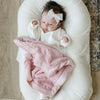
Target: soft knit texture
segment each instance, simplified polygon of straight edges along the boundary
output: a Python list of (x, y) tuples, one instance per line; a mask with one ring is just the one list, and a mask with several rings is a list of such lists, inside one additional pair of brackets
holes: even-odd
[(30, 53), (25, 56), (25, 63), (24, 61), (25, 67), (25, 71), (26, 79), (29, 85), (34, 89), (40, 92), (49, 97), (53, 97), (64, 83), (67, 79), (69, 75), (72, 71), (74, 67), (74, 64), (70, 58), (62, 53), (58, 50), (50, 45), (47, 44), (43, 42), (39, 41), (32, 40), (31, 38), (25, 37), (18, 37), (20, 38), (16, 38), (14, 41), (17, 46), (20, 47)]

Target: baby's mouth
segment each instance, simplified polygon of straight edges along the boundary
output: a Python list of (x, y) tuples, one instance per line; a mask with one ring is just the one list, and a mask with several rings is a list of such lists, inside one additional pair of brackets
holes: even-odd
[(48, 29), (44, 29), (44, 33), (48, 32)]

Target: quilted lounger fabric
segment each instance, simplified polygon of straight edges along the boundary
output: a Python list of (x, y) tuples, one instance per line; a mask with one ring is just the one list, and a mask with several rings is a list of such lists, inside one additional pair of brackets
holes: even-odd
[[(76, 66), (72, 74), (62, 88), (53, 99), (54, 100), (90, 100), (90, 98), (92, 94), (93, 89), (92, 88), (92, 83), (90, 67), (89, 45), (89, 36), (91, 24), (90, 17), (87, 9), (82, 0), (54, 0), (58, 3), (64, 6), (65, 10), (67, 13), (67, 19), (64, 25), (64, 28), (70, 36), (72, 40), (72, 43), (67, 49), (66, 48), (64, 53), (70, 57), (71, 58), (72, 58), (75, 63)], [(19, 9), (18, 14), (18, 36), (28, 36), (27, 31), (27, 27), (29, 22), (33, 19), (37, 19), (39, 20), (41, 16), (42, 9), (46, 2), (50, 0), (25, 0)], [(19, 63), (19, 73), (20, 85), (20, 89), (25, 99), (26, 100), (39, 100), (39, 93), (33, 90), (27, 83), (25, 78), (24, 69), (24, 57), (25, 51), (19, 48), (17, 59)]]

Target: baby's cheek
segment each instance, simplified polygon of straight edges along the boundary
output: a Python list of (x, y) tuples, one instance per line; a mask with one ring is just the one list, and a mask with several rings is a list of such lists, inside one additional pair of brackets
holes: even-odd
[(43, 30), (43, 25), (41, 25), (40, 26)]
[(52, 27), (48, 28), (49, 31), (53, 31), (57, 29), (58, 28)]
[(49, 27), (48, 26), (48, 31), (53, 31), (53, 29)]

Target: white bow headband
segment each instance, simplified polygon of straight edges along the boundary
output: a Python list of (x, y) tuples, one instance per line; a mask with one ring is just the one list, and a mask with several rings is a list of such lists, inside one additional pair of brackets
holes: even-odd
[(63, 18), (63, 14), (62, 13), (58, 14), (55, 14), (53, 10), (54, 9), (52, 9), (48, 11), (47, 18), (50, 19), (55, 18), (55, 19), (57, 23), (58, 24), (61, 19), (62, 22)]

